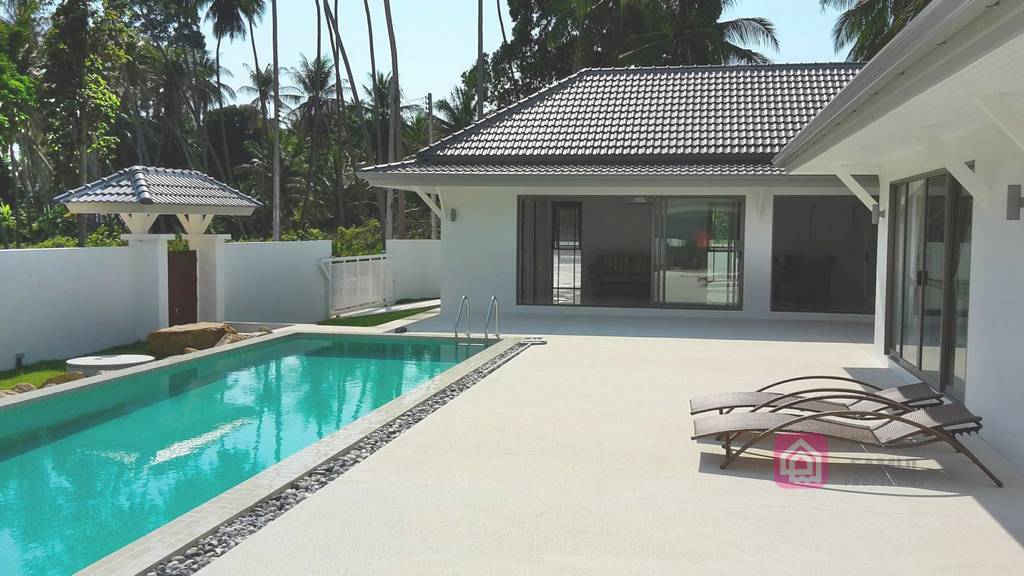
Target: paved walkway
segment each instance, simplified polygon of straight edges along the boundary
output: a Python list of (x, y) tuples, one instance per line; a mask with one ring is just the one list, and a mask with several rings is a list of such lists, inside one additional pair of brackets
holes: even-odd
[(1008, 484), (999, 490), (965, 460), (944, 446), (892, 454), (868, 453), (856, 445), (832, 444), (829, 484), (824, 489), (785, 490), (773, 483), (771, 460), (753, 455), (725, 472), (718, 468), (721, 452), (715, 444), (689, 441), (692, 426), (686, 410), (690, 396), (718, 390), (749, 389), (762, 382), (808, 373), (848, 374), (894, 384), (898, 381), (870, 352), (870, 327), (797, 323), (752, 326), (709, 324), (699, 331), (714, 337), (550, 336), (548, 345), (531, 349), (203, 570), (202, 576), (273, 574), (848, 574), (1020, 574), (1024, 563), (1024, 476), (977, 438), (968, 443)]

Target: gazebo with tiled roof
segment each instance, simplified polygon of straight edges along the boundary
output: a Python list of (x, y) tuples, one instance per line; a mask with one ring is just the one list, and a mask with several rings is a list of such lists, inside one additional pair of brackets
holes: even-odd
[(190, 264), (195, 280), (196, 300), (188, 304), (188, 308), (195, 306), (198, 320), (220, 321), (224, 319), (223, 243), (231, 237), (226, 234), (208, 234), (207, 230), (215, 216), (250, 216), (262, 203), (198, 171), (154, 167), (132, 166), (56, 197), (72, 214), (118, 214), (130, 232), (121, 237), (128, 242), (138, 266), (136, 282), (148, 282), (159, 295), (158, 326), (166, 326), (173, 321), (169, 309), (177, 311), (183, 308), (174, 303), (169, 305), (168, 241), (176, 236), (167, 234), (151, 234), (149, 230), (159, 215), (174, 215), (181, 222), (190, 250), (196, 252)]
[(60, 195), (54, 199), (64, 204), (73, 214), (118, 214), (133, 235), (146, 234), (158, 215), (177, 215), (187, 234), (203, 234), (215, 216), (250, 216), (262, 203), (201, 172), (179, 169), (133, 166), (119, 171), (94, 182)]

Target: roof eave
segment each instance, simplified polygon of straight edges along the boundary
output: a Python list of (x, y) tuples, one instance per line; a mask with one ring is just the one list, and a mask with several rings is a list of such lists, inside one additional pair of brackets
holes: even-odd
[(64, 202), (70, 213), (75, 214), (117, 214), (128, 213), (167, 214), (171, 215), (184, 214), (195, 214), (233, 216), (250, 216), (258, 206), (211, 206), (164, 204), (153, 203), (149, 204), (142, 204), (135, 202), (72, 202)]
[(947, 48), (952, 53), (973, 50), (975, 58), (986, 53), (997, 43), (993, 27), (1006, 34), (1019, 29), (1019, 25), (1006, 25), (1010, 17), (1019, 18), (1024, 12), (1024, 4), (1013, 5), (1010, 13), (994, 14), (989, 10), (1006, 6), (997, 3), (967, 2), (960, 0), (935, 0), (891, 41), (806, 125), (783, 148), (772, 160), (773, 164), (790, 171), (797, 170), (850, 135), (956, 72), (940, 63), (926, 70), (914, 70), (914, 65), (946, 44), (949, 39), (982, 17), (995, 19), (994, 26), (977, 26), (970, 39)]
[(476, 174), (392, 174), (375, 172), (362, 176), (373, 186), (413, 191), (431, 191), (436, 188), (453, 187), (488, 187), (493, 188), (516, 187), (522, 188), (537, 187), (571, 187), (635, 189), (677, 187), (754, 187), (769, 186), (818, 187), (839, 182), (833, 177), (784, 174), (736, 175), (585, 175), (563, 174), (516, 174), (512, 175)]

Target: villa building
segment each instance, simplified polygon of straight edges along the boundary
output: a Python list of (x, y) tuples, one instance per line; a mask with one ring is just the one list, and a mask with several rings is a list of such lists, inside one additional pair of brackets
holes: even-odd
[(1013, 364), (1024, 314), (1016, 301), (1024, 286), (1021, 184), (1024, 176), (1024, 2), (935, 1), (868, 64), (845, 63), (584, 70), (422, 150), (405, 162), (366, 168), (359, 173), (373, 185), (415, 191), (443, 218), (442, 311), (453, 318), (463, 295), (479, 311), (493, 295), (516, 314), (643, 314), (760, 319), (824, 318), (875, 321), (875, 349), (908, 373), (963, 401), (986, 419), (986, 438), (1018, 464), (1024, 464), (1023, 424), (1018, 414), (1024, 395)]
[[(466, 295), (474, 307), (482, 307), (492, 295), (520, 313), (572, 308), (571, 313), (606, 312), (614, 308), (671, 310), (680, 315), (711, 314), (738, 317), (777, 317), (793, 313), (870, 314), (874, 308), (875, 245), (871, 214), (834, 174), (795, 176), (771, 164), (772, 157), (859, 72), (860, 63), (605, 69), (586, 69), (419, 152), (414, 159), (361, 172), (374, 185), (413, 190), (425, 198), (439, 197), (438, 211), (444, 219), (442, 300), (450, 302)], [(876, 179), (867, 178), (863, 186), (875, 194)]]

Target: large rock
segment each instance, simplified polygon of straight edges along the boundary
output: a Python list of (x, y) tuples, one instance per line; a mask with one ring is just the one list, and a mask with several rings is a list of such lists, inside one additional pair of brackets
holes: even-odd
[(230, 333), (224, 335), (218, 342), (215, 346), (221, 346), (238, 342), (245, 341), (255, 336), (251, 333), (240, 333), (230, 334)]
[(66, 383), (85, 378), (84, 372), (68, 372), (56, 375), (48, 379), (42, 384), (41, 388), (49, 387)]
[(169, 327), (150, 333), (147, 339), (147, 348), (150, 354), (159, 357), (165, 357), (184, 353), (186, 348), (201, 350), (213, 347), (227, 334), (237, 334), (236, 330), (226, 323), (200, 322)]
[(11, 388), (11, 390), (17, 393), (22, 393), (29, 392), (35, 390), (35, 388), (32, 384), (28, 383), (20, 383)]

